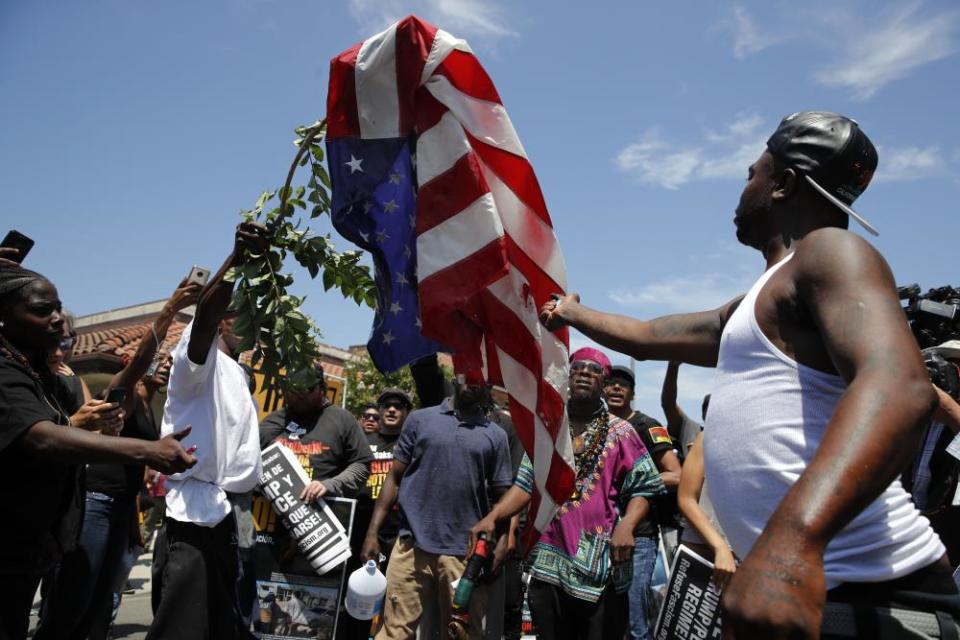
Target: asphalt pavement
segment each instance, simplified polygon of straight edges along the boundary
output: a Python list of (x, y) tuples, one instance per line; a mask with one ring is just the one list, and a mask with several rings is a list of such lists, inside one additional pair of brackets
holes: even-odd
[[(152, 620), (152, 613), (150, 597), (151, 591), (151, 573), (152, 551), (141, 554), (132, 570), (127, 584), (128, 588), (123, 595), (120, 608), (112, 630), (112, 638), (116, 640), (142, 640), (146, 635)], [(31, 636), (37, 623), (37, 616), (39, 609), (39, 592), (34, 603), (31, 618)]]

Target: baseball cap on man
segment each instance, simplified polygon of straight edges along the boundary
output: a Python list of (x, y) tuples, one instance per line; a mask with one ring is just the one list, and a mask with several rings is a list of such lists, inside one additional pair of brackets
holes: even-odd
[(629, 381), (631, 390), (635, 385), (635, 377), (633, 372), (630, 368), (623, 365), (615, 365), (608, 376), (608, 378), (618, 377), (617, 376), (624, 378)]
[(852, 218), (873, 235), (879, 235), (874, 227), (850, 207), (867, 187), (877, 167), (878, 155), (874, 146), (855, 121), (835, 113), (819, 111), (805, 111), (786, 116), (767, 142), (767, 149), (774, 157), (803, 174), (806, 180), (822, 195)]
[(413, 402), (408, 393), (399, 388), (386, 388), (378, 397), (377, 404), (383, 404), (388, 399), (392, 398), (399, 399), (409, 408), (413, 408)]

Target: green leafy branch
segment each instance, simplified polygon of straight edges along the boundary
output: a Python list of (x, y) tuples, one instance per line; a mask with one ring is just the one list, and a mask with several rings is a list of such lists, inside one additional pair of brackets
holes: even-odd
[[(277, 190), (263, 192), (252, 209), (240, 211), (244, 220), (261, 222), (267, 225), (271, 248), (261, 255), (251, 256), (244, 264), (233, 269), (230, 275), (236, 285), (230, 308), (237, 313), (234, 331), (242, 338), (241, 351), (253, 350), (252, 365), (264, 374), (263, 388), (276, 386), (282, 371), (298, 374), (290, 382), (296, 386), (309, 387), (315, 383), (314, 364), (319, 360), (318, 341), (321, 334), (315, 323), (300, 309), (306, 297), (289, 294), (294, 278), (282, 270), (289, 254), (315, 278), (322, 272), (323, 289), (338, 288), (345, 297), (372, 308), (376, 306), (376, 286), (367, 267), (359, 264), (362, 253), (358, 251), (337, 252), (329, 234), (321, 236), (312, 233), (308, 227), (301, 228), (310, 202), (310, 220), (331, 212), (330, 179), (324, 163), (324, 151), (321, 143), (326, 131), (325, 119), (308, 127), (295, 128), (298, 151), (289, 169), (284, 186)], [(307, 186), (291, 187), (296, 170), (309, 164), (311, 176)]]

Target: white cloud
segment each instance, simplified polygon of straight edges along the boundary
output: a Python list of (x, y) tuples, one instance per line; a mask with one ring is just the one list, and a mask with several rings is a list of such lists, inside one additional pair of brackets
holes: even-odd
[(757, 134), (764, 122), (763, 118), (755, 114), (740, 115), (720, 133), (707, 131), (702, 144), (677, 145), (666, 142), (661, 137), (657, 129), (648, 130), (635, 142), (628, 145), (620, 151), (614, 162), (620, 171), (634, 175), (644, 183), (656, 185), (669, 189), (676, 189), (690, 181), (741, 178), (746, 177), (747, 167), (758, 158), (765, 147), (766, 136)]
[(745, 7), (737, 5), (733, 8), (731, 17), (724, 21), (721, 26), (732, 32), (735, 58), (741, 59), (758, 52), (778, 42), (780, 37), (762, 32), (755, 23), (752, 16)]
[(875, 181), (903, 181), (921, 179), (942, 174), (947, 163), (937, 146), (928, 147), (884, 148), (878, 148), (879, 165)]
[(845, 43), (840, 58), (832, 61), (829, 69), (824, 69), (816, 73), (816, 79), (824, 85), (851, 89), (855, 98), (863, 100), (869, 99), (886, 84), (904, 77), (916, 68), (951, 55), (957, 50), (952, 38), (960, 16), (956, 10), (923, 16), (919, 15), (919, 3), (910, 3), (898, 8), (873, 25), (866, 25), (839, 41)]
[(673, 190), (690, 181), (696, 168), (702, 163), (702, 152), (698, 148), (671, 150), (669, 145), (660, 140), (655, 130), (649, 130), (640, 139), (621, 150), (616, 159), (616, 164), (621, 171), (629, 172), (639, 176), (642, 181), (662, 186)]
[(363, 28), (371, 31), (382, 30), (394, 22), (412, 13), (447, 30), (455, 36), (500, 37), (517, 35), (516, 31), (510, 26), (503, 7), (492, 0), (485, 1), (471, 0), (415, 0), (411, 2), (402, 2), (398, 0), (348, 0), (348, 7), (351, 14)]
[(732, 274), (717, 272), (708, 272), (700, 274), (695, 274), (671, 277), (660, 281), (648, 283), (636, 288), (619, 288), (608, 292), (609, 299), (624, 307), (642, 308), (648, 307), (658, 314), (673, 312), (692, 312), (716, 308), (745, 292), (756, 277), (757, 273), (749, 275), (739, 272)]

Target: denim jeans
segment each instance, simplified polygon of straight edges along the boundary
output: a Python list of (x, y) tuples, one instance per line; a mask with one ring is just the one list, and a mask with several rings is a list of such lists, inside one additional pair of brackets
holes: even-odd
[(635, 546), (633, 558), (633, 577), (628, 594), (629, 600), (629, 617), (630, 637), (634, 640), (648, 640), (652, 638), (652, 630), (651, 626), (654, 621), (648, 619), (649, 588), (655, 564), (658, 554), (658, 543), (656, 537), (646, 537), (640, 536), (635, 538)]
[(129, 533), (135, 499), (118, 499), (96, 492), (87, 492), (83, 524), (76, 549), (62, 558), (41, 624), (35, 636), (35, 640), (85, 638), (94, 626), (102, 630), (104, 621), (109, 624), (112, 603), (112, 592), (116, 574), (120, 570), (123, 555), (129, 546)]

